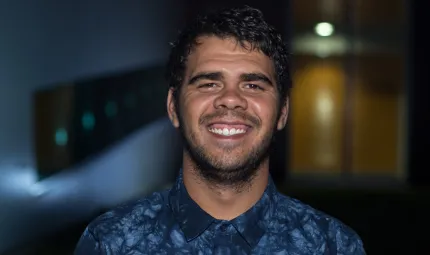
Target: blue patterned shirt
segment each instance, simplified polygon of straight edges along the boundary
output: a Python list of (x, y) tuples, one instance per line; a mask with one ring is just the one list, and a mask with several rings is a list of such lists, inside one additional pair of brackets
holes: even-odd
[(302, 255), (309, 254), (320, 255), (360, 255), (365, 254), (362, 242), (359, 237), (354, 231), (337, 220), (296, 200), (278, 193), (271, 179), (262, 197), (251, 209), (234, 219), (229, 221), (215, 219), (205, 212), (192, 200), (187, 192), (180, 174), (172, 189), (162, 192), (155, 193), (132, 204), (127, 204), (104, 214), (89, 224), (82, 236), (75, 251), (75, 255), (83, 255), (104, 254), (108, 255), (119, 254), (135, 255), (150, 254), (194, 254), (203, 255), (218, 254), (222, 255), (235, 254), (269, 254)]

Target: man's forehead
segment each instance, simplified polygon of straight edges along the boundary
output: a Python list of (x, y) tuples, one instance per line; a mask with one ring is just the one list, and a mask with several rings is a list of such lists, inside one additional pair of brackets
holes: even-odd
[(269, 57), (257, 50), (250, 50), (242, 47), (236, 40), (229, 38), (224, 39), (213, 36), (207, 36), (200, 39), (200, 43), (194, 51), (189, 56), (186, 65), (187, 73), (199, 72), (203, 71), (208, 72), (212, 71), (221, 72), (229, 72), (242, 73), (259, 72), (271, 76), (275, 73), (273, 61)]

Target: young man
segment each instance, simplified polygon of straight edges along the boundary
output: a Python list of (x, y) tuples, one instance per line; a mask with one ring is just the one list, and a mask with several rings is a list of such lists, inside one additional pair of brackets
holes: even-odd
[(172, 50), (168, 67), (169, 90), (167, 101), (168, 114), (173, 124), (180, 132), (184, 139), (183, 167), (174, 187), (167, 191), (155, 193), (134, 203), (120, 207), (101, 216), (89, 225), (78, 244), (75, 254), (301, 254), (365, 254), (362, 242), (355, 232), (337, 220), (298, 201), (278, 193), (270, 177), (268, 151), (275, 132), (284, 128), (288, 114), (288, 95), (290, 83), (286, 48), (279, 34), (265, 22), (260, 11), (247, 7), (237, 9), (230, 9), (199, 17), (182, 31)]

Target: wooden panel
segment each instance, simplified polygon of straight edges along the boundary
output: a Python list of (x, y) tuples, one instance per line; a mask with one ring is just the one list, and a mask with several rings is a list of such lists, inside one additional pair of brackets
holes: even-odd
[(354, 99), (353, 148), (353, 169), (355, 172), (368, 173), (388, 173), (395, 174), (398, 168), (399, 158), (399, 146), (403, 146), (400, 137), (400, 131), (404, 121), (400, 121), (400, 111), (404, 107), (402, 97), (404, 97), (403, 88), (405, 76), (404, 60), (401, 56), (379, 55), (369, 55), (367, 56), (360, 56), (357, 60), (357, 65)]
[(292, 0), (292, 9), (293, 21), (294, 25), (299, 25), (299, 26), (311, 24), (312, 25), (322, 21), (329, 22), (337, 23), (345, 21), (346, 9), (346, 2), (341, 0), (305, 0), (307, 1), (299, 0)]
[(291, 100), (291, 149), (292, 153), (291, 162), (292, 173), (297, 172), (319, 171), (326, 172), (338, 172), (341, 170), (342, 156), (342, 137), (344, 94), (345, 74), (341, 64), (338, 60), (332, 59), (322, 60), (315, 58), (296, 57), (295, 69), (293, 78), (294, 84)]
[[(340, 25), (348, 19), (348, 15), (352, 15), (360, 25), (390, 25), (402, 23), (406, 22), (406, 5), (404, 0), (381, 1), (369, 0), (305, 0), (293, 0), (291, 2), (294, 25), (299, 26), (316, 23), (321, 21), (332, 22)], [(354, 11), (350, 9), (354, 7)]]
[(401, 24), (406, 22), (406, 4), (404, 0), (377, 1), (373, 0), (356, 0), (356, 9), (355, 14), (358, 21), (360, 25), (388, 25)]
[[(294, 84), (291, 103), (291, 168), (294, 174), (309, 171), (315, 172), (336, 173), (343, 171), (351, 171), (362, 174), (381, 174), (396, 175), (401, 171), (406, 123), (404, 98), (405, 68), (405, 55), (401, 35), (406, 23), (406, 15), (405, 2), (401, 0), (387, 1), (357, 0), (352, 1), (332, 0), (318, 0), (302, 1), (296, 0), (291, 2), (294, 28), (296, 34), (310, 33), (317, 22), (326, 21), (334, 23), (336, 29), (342, 33), (354, 32), (367, 45), (378, 45), (375, 50), (353, 56), (347, 54), (338, 58), (321, 59), (297, 54), (293, 57)], [(346, 99), (345, 87), (352, 84), (352, 91)], [(352, 105), (347, 114), (345, 102)], [(356, 30), (352, 31), (349, 26), (354, 26)], [(345, 120), (346, 115), (349, 119)]]

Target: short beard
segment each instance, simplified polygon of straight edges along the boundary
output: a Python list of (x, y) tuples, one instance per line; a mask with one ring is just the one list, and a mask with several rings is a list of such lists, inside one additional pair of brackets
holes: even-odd
[(183, 141), (185, 152), (190, 158), (194, 164), (193, 167), (194, 172), (205, 182), (210, 186), (218, 188), (228, 188), (234, 190), (239, 193), (250, 187), (253, 179), (258, 175), (258, 171), (262, 163), (269, 159), (270, 149), (274, 139), (274, 127), (271, 133), (266, 135), (258, 146), (255, 146), (244, 161), (233, 167), (228, 168), (222, 167), (222, 163), (210, 157), (203, 146), (198, 146), (193, 143), (196, 139), (195, 134), (190, 131), (188, 137), (185, 133), (183, 120), (179, 110), (177, 114), (179, 121), (179, 130)]

